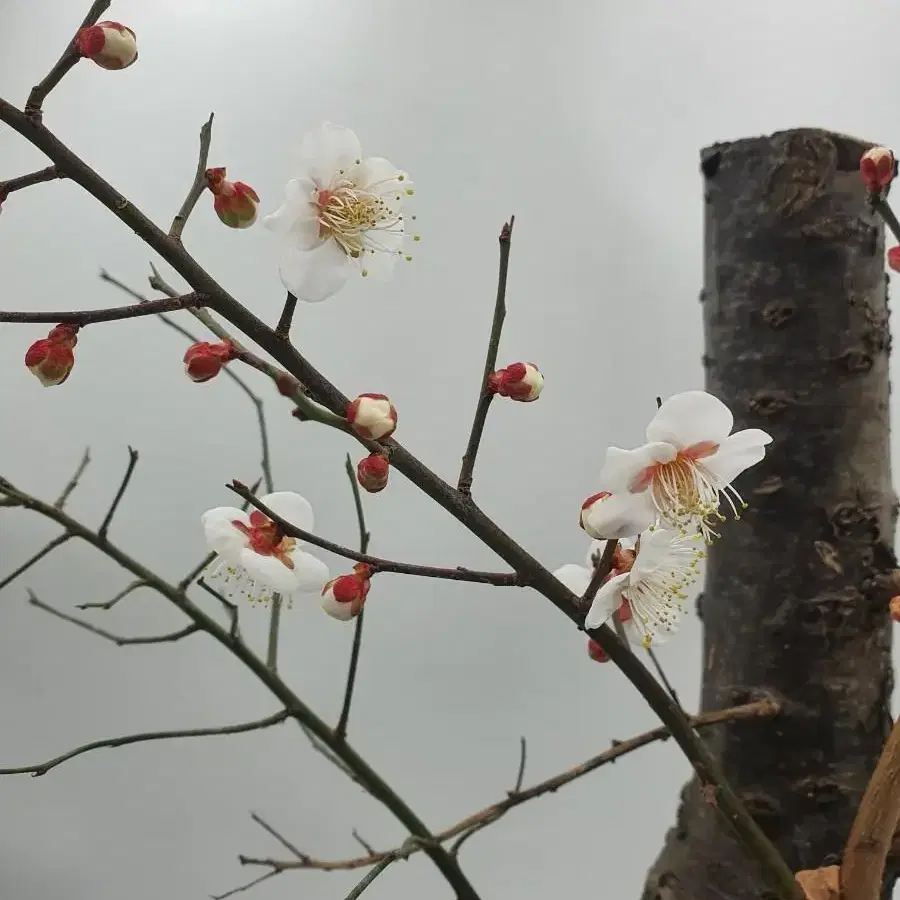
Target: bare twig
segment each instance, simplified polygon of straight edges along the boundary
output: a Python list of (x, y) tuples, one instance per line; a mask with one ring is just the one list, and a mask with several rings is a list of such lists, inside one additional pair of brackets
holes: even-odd
[(581, 605), (585, 612), (590, 606), (600, 587), (612, 570), (616, 550), (618, 546), (618, 540), (607, 541), (602, 554), (596, 565), (588, 586), (581, 600)]
[[(353, 640), (342, 708), (335, 731), (335, 736), (341, 740), (346, 740), (349, 715), (352, 702), (361, 646), (364, 617), (364, 610), (361, 610), (356, 619)], [(365, 554), (369, 546), (370, 534), (366, 527), (361, 495), (350, 455), (346, 455), (345, 467), (352, 490), (357, 518), (360, 542), (360, 552)]]
[(225, 607), (229, 614), (230, 618), (229, 634), (235, 640), (240, 640), (239, 625), (239, 611), (237, 606), (226, 598), (217, 590), (211, 586), (202, 577), (197, 580), (197, 585), (202, 589), (214, 597)]
[(30, 590), (28, 590), (28, 600), (29, 604), (50, 614), (109, 641), (119, 646), (129, 646), (168, 643), (173, 643), (199, 631), (201, 627), (193, 623), (178, 631), (161, 635), (130, 637), (118, 635), (93, 625), (75, 616), (69, 615), (42, 601)]
[(308, 858), (298, 848), (257, 813), (251, 813), (251, 819), (273, 837), (298, 859), (302, 860)]
[(128, 487), (139, 458), (138, 451), (129, 446), (128, 449), (129, 459), (124, 476), (102, 523), (98, 530), (98, 534), (101, 540), (105, 540), (113, 518), (122, 499)]
[[(636, 736), (626, 741), (615, 741), (612, 747), (576, 766), (523, 790), (508, 792), (505, 798), (465, 818), (434, 836), (435, 841), (442, 843), (461, 836), (466, 837), (474, 829), (479, 829), (495, 822), (508, 811), (538, 797), (550, 794), (608, 763), (654, 742), (667, 740), (671, 735), (668, 729), (663, 727)], [(379, 852), (368, 849), (368, 855), (338, 860), (326, 860), (305, 856), (304, 860), (282, 860), (240, 856), (240, 862), (245, 865), (264, 866), (273, 870), (312, 869), (327, 871), (350, 870), (374, 865), (401, 852), (401, 847)], [(780, 707), (773, 699), (765, 698), (747, 704), (695, 716), (690, 720), (693, 728), (701, 729), (723, 723), (767, 718), (775, 716), (780, 712)]]
[(511, 794), (516, 795), (521, 791), (524, 777), (527, 759), (527, 743), (526, 739), (523, 735), (520, 739), (520, 756), (517, 776)]
[(75, 607), (81, 610), (96, 609), (109, 610), (127, 596), (140, 588), (148, 586), (141, 579), (133, 581), (109, 600), (101, 602), (92, 602), (79, 604)]
[(900, 820), (900, 719), (895, 724), (882, 752), (859, 807), (844, 852), (840, 870), (840, 882), (843, 900), (878, 900), (882, 895), (882, 885), (886, 859), (891, 847), (894, 834)]
[(210, 900), (225, 900), (239, 893), (247, 891), (271, 878), (281, 874), (281, 870), (271, 870), (243, 884), (229, 890), (221, 894), (214, 894), (210, 896)]
[(298, 299), (294, 294), (288, 291), (285, 301), (282, 312), (275, 330), (280, 337), (288, 339)]
[[(42, 114), (42, 103), (46, 97), (79, 60), (80, 56), (76, 50), (73, 36), (63, 53), (45, 78), (37, 85), (32, 88), (25, 105), (24, 112), (33, 121), (40, 125)], [(110, 6), (110, 0), (95, 0), (81, 24), (80, 29), (96, 24), (100, 17)]]
[(282, 608), (283, 602), (280, 594), (276, 593), (272, 595), (266, 658), (267, 665), (273, 672), (277, 670), (278, 648), (278, 639)]
[(54, 165), (40, 170), (0, 182), (0, 203), (4, 202), (11, 193), (37, 184), (65, 178)]
[(171, 240), (181, 241), (183, 231), (188, 219), (201, 195), (207, 186), (205, 174), (207, 167), (214, 113), (211, 112), (208, 121), (201, 127), (199, 140), (200, 146), (197, 166), (194, 179), (186, 197), (174, 219), (168, 233)]
[(658, 675), (663, 684), (675, 703), (681, 706), (677, 693), (667, 677), (652, 647), (648, 647), (647, 652)]
[(494, 313), (479, 396), (467, 446), (463, 459), (457, 485), (458, 492), (468, 496), (471, 492), (475, 463), (490, 406), (494, 395), (488, 388), (489, 377), (496, 367), (497, 358), (501, 334), (506, 312), (505, 302), (512, 231), (514, 226), (515, 217), (511, 216), (509, 222), (502, 227), (499, 238), (500, 254), (498, 281)]
[(39, 551), (7, 576), (0, 581), (0, 590), (1, 590), (55, 549), (70, 539), (71, 535), (65, 532), (52, 540)]
[(880, 215), (891, 231), (896, 239), (900, 241), (900, 222), (886, 199), (882, 197), (875, 197), (872, 202), (874, 210)]
[(262, 719), (235, 725), (142, 733), (92, 741), (42, 763), (33, 765), (10, 768), (0, 768), (0, 775), (30, 774), (35, 777), (41, 776), (63, 763), (83, 754), (102, 748), (114, 748), (139, 743), (174, 739), (239, 734), (264, 729), (285, 721), (291, 716), (286, 709)]
[(77, 487), (80, 480), (91, 460), (89, 450), (91, 448), (87, 447), (72, 477), (63, 490), (54, 504), (56, 509), (62, 510), (70, 496)]
[(297, 538), (351, 560), (366, 563), (376, 573), (392, 573), (501, 586), (523, 586), (527, 583), (515, 573), (501, 573), (476, 571), (461, 567), (453, 568), (442, 568), (401, 563), (367, 555), (339, 545), (296, 527), (276, 514), (259, 500), (247, 486), (236, 480), (226, 486), (276, 523), (286, 535)]
[(396, 860), (389, 858), (378, 863), (351, 891), (344, 900), (357, 900), (369, 885), (390, 865)]
[(376, 855), (376, 852), (373, 846), (363, 839), (356, 829), (354, 828), (351, 833), (353, 838), (364, 848), (369, 855)]
[(200, 307), (207, 301), (202, 295), (193, 292), (181, 296), (160, 298), (132, 305), (102, 309), (71, 311), (44, 311), (40, 312), (18, 311), (0, 311), (0, 322), (17, 323), (67, 323), (83, 326), (91, 324), (129, 319), (161, 313)]

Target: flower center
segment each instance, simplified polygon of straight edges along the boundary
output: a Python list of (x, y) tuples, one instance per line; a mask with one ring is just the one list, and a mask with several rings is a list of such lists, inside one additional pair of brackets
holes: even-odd
[(277, 524), (255, 509), (250, 515), (250, 524), (246, 525), (238, 520), (233, 520), (232, 525), (247, 537), (248, 548), (261, 555), (274, 557), (289, 569), (294, 570), (294, 564), (290, 554), (296, 544), (296, 539), (283, 535)]
[(384, 247), (369, 232), (396, 231), (402, 233), (402, 217), (381, 197), (369, 190), (362, 189), (348, 179), (340, 179), (333, 188), (318, 190), (314, 204), (318, 209), (319, 235), (322, 240), (331, 237), (348, 256), (357, 260), (365, 251), (398, 252)]

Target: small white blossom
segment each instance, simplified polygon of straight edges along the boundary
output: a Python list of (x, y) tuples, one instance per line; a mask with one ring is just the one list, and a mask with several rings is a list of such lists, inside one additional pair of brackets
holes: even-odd
[(582, 506), (580, 517), (581, 526), (589, 536), (597, 540), (610, 539), (619, 539), (635, 536), (648, 526), (643, 509), (636, 509), (628, 495), (614, 495), (605, 491), (593, 495), (585, 500)]
[[(283, 535), (277, 525), (257, 509), (247, 512), (230, 506), (208, 510), (201, 518), (208, 547), (219, 555), (220, 561), (212, 575), (223, 580), (227, 593), (246, 597), (252, 602), (267, 603), (275, 592), (288, 597), (296, 592), (321, 592), (329, 577), (328, 568), (317, 558), (305, 552), (297, 539)], [(300, 529), (311, 531), (314, 523), (312, 507), (302, 496), (291, 492), (276, 492), (260, 498), (260, 502), (280, 517)]]
[(362, 157), (360, 144), (353, 130), (328, 123), (305, 135), (301, 145), (300, 173), (286, 185), (285, 202), (277, 211), (264, 219), (264, 225), (282, 236), (280, 275), (284, 286), (300, 299), (309, 302), (323, 301), (342, 288), (354, 270), (377, 279), (389, 279), (398, 258), (403, 257), (406, 232), (403, 208), (405, 199), (414, 193), (409, 176), (382, 157)]
[(748, 429), (731, 434), (733, 415), (723, 402), (705, 391), (689, 391), (672, 396), (662, 404), (646, 429), (647, 444), (632, 450), (609, 447), (599, 480), (603, 488), (629, 504), (629, 515), (646, 527), (659, 518), (673, 527), (685, 530), (699, 529), (706, 539), (717, 536), (710, 523), (723, 517), (719, 511), (720, 496), (724, 494), (736, 515), (743, 500), (730, 483), (742, 472), (762, 460), (772, 436), (759, 429)]

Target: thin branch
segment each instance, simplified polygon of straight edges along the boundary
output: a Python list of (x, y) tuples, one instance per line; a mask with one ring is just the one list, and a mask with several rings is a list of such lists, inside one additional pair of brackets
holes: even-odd
[(66, 502), (78, 485), (80, 480), (91, 460), (89, 450), (91, 448), (87, 447), (73, 475), (54, 504), (54, 507), (59, 510), (63, 510)]
[[(479, 829), (495, 822), (508, 811), (539, 797), (553, 793), (602, 766), (652, 743), (669, 739), (672, 735), (667, 728), (663, 727), (643, 733), (625, 741), (614, 741), (612, 747), (582, 763), (526, 789), (507, 793), (505, 798), (465, 818), (434, 836), (434, 840), (441, 843), (469, 834), (475, 828)], [(241, 856), (239, 861), (244, 865), (264, 866), (273, 870), (312, 869), (327, 871), (350, 870), (374, 865), (401, 852), (402, 846), (388, 851), (370, 851), (364, 856), (335, 860), (318, 859), (303, 854), (304, 859), (282, 860)], [(769, 718), (778, 715), (781, 706), (773, 699), (765, 698), (747, 704), (698, 715), (690, 719), (692, 727), (699, 729), (730, 722)]]
[(121, 501), (128, 487), (139, 458), (138, 451), (129, 446), (128, 449), (129, 459), (124, 476), (102, 523), (98, 530), (98, 534), (101, 540), (105, 540), (114, 516)]
[(658, 675), (661, 681), (671, 696), (674, 702), (681, 706), (677, 693), (667, 677), (652, 647), (648, 647), (647, 652)]
[(298, 300), (298, 298), (292, 293), (288, 291), (285, 301), (282, 312), (275, 330), (276, 334), (285, 339), (289, 338), (289, 335)]
[(18, 577), (51, 552), (71, 538), (69, 533), (65, 532), (52, 540), (39, 551), (7, 576), (0, 581), (0, 591), (7, 586)]
[(351, 891), (344, 900), (357, 900), (365, 890), (388, 866), (396, 860), (388, 858), (378, 863)]
[(590, 606), (597, 592), (612, 570), (616, 551), (618, 544), (618, 540), (608, 540), (605, 545), (601, 556), (596, 565), (590, 581), (580, 602), (581, 607), (586, 611)]
[(854, 821), (843, 856), (840, 871), (841, 897), (845, 900), (878, 900), (882, 895), (882, 885), (886, 859), (891, 847), (894, 834), (900, 821), (900, 719), (894, 725), (866, 789)]
[(251, 813), (251, 819), (273, 837), (298, 859), (302, 860), (308, 858), (298, 848), (257, 813)]
[(149, 732), (92, 741), (40, 764), (10, 768), (0, 768), (0, 775), (30, 774), (35, 777), (42, 776), (52, 769), (69, 760), (97, 749), (106, 748), (114, 748), (139, 743), (160, 741), (174, 739), (238, 734), (264, 729), (285, 721), (291, 716), (286, 709), (265, 718), (235, 725), (189, 729)]
[(363, 839), (356, 829), (354, 828), (351, 833), (353, 838), (359, 843), (368, 854), (372, 855), (376, 855), (377, 851), (375, 851), (373, 846)]
[(28, 589), (28, 600), (29, 604), (50, 614), (109, 641), (119, 646), (128, 646), (167, 643), (173, 643), (199, 631), (201, 627), (193, 623), (178, 631), (161, 635), (130, 637), (118, 635), (84, 621), (78, 617), (67, 614), (40, 600), (32, 591)]
[(270, 615), (266, 661), (267, 665), (273, 672), (277, 672), (278, 644), (279, 631), (283, 602), (281, 594), (275, 593), (272, 597)]
[(201, 577), (197, 580), (197, 585), (218, 600), (226, 609), (229, 613), (230, 619), (229, 634), (235, 641), (240, 640), (239, 627), (239, 611), (237, 605), (228, 600), (219, 591), (212, 587)]
[(221, 894), (216, 894), (210, 895), (210, 900), (225, 900), (235, 895), (249, 890), (267, 880), (281, 874), (281, 870), (272, 870), (261, 875), (239, 886), (229, 890)]
[(175, 297), (166, 297), (126, 306), (103, 309), (72, 311), (46, 311), (40, 312), (18, 311), (0, 311), (0, 322), (17, 323), (67, 323), (84, 326), (91, 324), (129, 319), (161, 313), (200, 307), (207, 301), (203, 296), (194, 292)]
[(352, 550), (317, 536), (293, 525), (276, 514), (259, 500), (247, 486), (236, 480), (226, 486), (276, 523), (285, 535), (299, 539), (354, 561), (366, 563), (375, 573), (392, 573), (467, 582), (489, 584), (497, 586), (523, 586), (527, 583), (517, 574), (476, 571), (461, 567), (451, 569), (409, 564), (378, 558)]
[(900, 222), (887, 200), (882, 197), (877, 196), (872, 198), (872, 204), (875, 211), (880, 215), (891, 231), (896, 239), (900, 241)]
[[(27, 99), (24, 110), (25, 115), (39, 125), (42, 118), (42, 104), (46, 97), (81, 58), (75, 47), (74, 35), (60, 58), (41, 82), (32, 88)], [(83, 21), (79, 29), (94, 25), (110, 5), (110, 0), (95, 0)]]
[(527, 743), (526, 739), (523, 735), (520, 739), (520, 757), (516, 780), (513, 788), (511, 794), (516, 795), (521, 791), (524, 777), (527, 759)]
[(40, 170), (0, 182), (0, 203), (4, 202), (11, 193), (37, 184), (65, 178), (65, 176), (57, 170), (56, 166), (51, 166)]
[(200, 146), (197, 166), (194, 179), (186, 197), (173, 221), (168, 234), (170, 238), (180, 242), (184, 228), (198, 200), (207, 186), (205, 174), (207, 167), (214, 113), (211, 112), (208, 121), (201, 127), (199, 140)]
[[(364, 618), (364, 608), (356, 618), (354, 635), (352, 645), (343, 703), (341, 711), (335, 731), (335, 736), (340, 740), (346, 740), (348, 722), (358, 666), (361, 647)], [(368, 548), (370, 537), (365, 520), (361, 494), (350, 455), (346, 456), (345, 467), (353, 495), (360, 540), (360, 552), (365, 554)]]
[(114, 596), (110, 600), (102, 602), (92, 602), (79, 604), (75, 607), (81, 610), (96, 609), (109, 610), (128, 595), (141, 588), (148, 586), (141, 580), (135, 580)]
[(506, 313), (506, 293), (511, 240), (515, 217), (511, 216), (509, 222), (504, 224), (499, 235), (500, 255), (498, 282), (493, 319), (479, 396), (468, 442), (457, 483), (457, 490), (464, 495), (470, 495), (474, 472), (474, 468), (489, 409), (494, 395), (488, 388), (489, 377), (495, 369), (502, 329)]

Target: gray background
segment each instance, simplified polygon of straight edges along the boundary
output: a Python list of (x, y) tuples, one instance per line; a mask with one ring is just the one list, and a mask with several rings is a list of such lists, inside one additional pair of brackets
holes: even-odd
[[(367, 153), (387, 156), (414, 176), (421, 245), (388, 286), (356, 282), (324, 306), (302, 307), (292, 334), (301, 347), (345, 392), (386, 391), (400, 408), (400, 438), (438, 472), (455, 478), (476, 395), (495, 282), (498, 228), (511, 211), (517, 218), (502, 361), (535, 360), (547, 374), (547, 389), (538, 405), (495, 404), (479, 462), (475, 492), (484, 508), (550, 567), (581, 560), (587, 543), (576, 525), (579, 502), (593, 490), (606, 443), (638, 442), (657, 395), (700, 386), (701, 193), (697, 150), (709, 142), (810, 124), (900, 144), (894, 76), (900, 11), (886, 0), (735, 4), (658, 0), (635, 3), (440, 3), (286, 0), (121, 0), (109, 13), (138, 31), (141, 60), (122, 74), (81, 63), (47, 102), (46, 123), (151, 217), (168, 223), (193, 175), (198, 130), (211, 108), (217, 115), (211, 161), (256, 187), (268, 212), (278, 206), (300, 134), (326, 118), (355, 128)], [(514, 779), (520, 734), (530, 738), (526, 784), (573, 764), (655, 721), (614, 667), (591, 664), (578, 634), (548, 603), (530, 593), (383, 577), (374, 585), (351, 735), (355, 744), (433, 828), (441, 828), (502, 796)], [(238, 867), (236, 853), (275, 854), (280, 848), (247, 818), (256, 809), (306, 851), (326, 858), (357, 854), (352, 827), (381, 849), (403, 840), (400, 826), (309, 749), (295, 727), (254, 734), (100, 751), (38, 778), (0, 779), (0, 895), (6, 900), (197, 898), (226, 889), (255, 873)], [(141, 464), (113, 531), (116, 541), (175, 580), (204, 552), (199, 513), (232, 500), (223, 482), (257, 477), (259, 455), (252, 409), (226, 379), (193, 386), (181, 373), (181, 339), (154, 321), (143, 320), (86, 329), (72, 378), (61, 388), (45, 391), (21, 364), (25, 348), (45, 327), (0, 327), (0, 471), (21, 485), (52, 499), (89, 443), (95, 460), (70, 509), (97, 524), (126, 463), (126, 444), (140, 448)], [(0, 766), (35, 762), (96, 737), (149, 729), (222, 724), (265, 715), (276, 707), (262, 689), (210, 640), (198, 636), (172, 646), (120, 649), (27, 607), (24, 586), (63, 608), (112, 595), (130, 579), (94, 551), (68, 545), (0, 597)], [(518, 810), (466, 845), (463, 865), (484, 897), (636, 896), (672, 816), (687, 767), (674, 746), (660, 744)], [(153, 255), (76, 185), (58, 182), (12, 196), (0, 217), (1, 305), (33, 309), (117, 305), (124, 297), (96, 279), (99, 265), (139, 286)], [(335, 432), (291, 420), (288, 405), (250, 374), (270, 401), (276, 482), (312, 500), (320, 534), (351, 544), (356, 525), (342, 455), (357, 448)], [(398, 476), (386, 493), (365, 500), (375, 552), (420, 563), (497, 567), (496, 559)], [(219, 226), (207, 195), (187, 228), (188, 249), (256, 313), (274, 322), (282, 300), (273, 238), (260, 227), (240, 233)], [(63, 0), (3, 0), (0, 21), (0, 95), (19, 103), (56, 58), (84, 9)], [(326, 618), (311, 599), (285, 616), (282, 672), (319, 712), (333, 720), (339, 707), (352, 628)], [(93, 620), (124, 633), (156, 633), (183, 624), (162, 598), (141, 592)], [(369, 889), (369, 898), (447, 897), (449, 890), (426, 859), (395, 865)], [(262, 885), (259, 897), (342, 898), (362, 873), (294, 873)], [(660, 656), (687, 703), (698, 695), (700, 631), (693, 617)], [(1, 573), (11, 570), (56, 532), (33, 515), (3, 513)], [(23, 139), (1, 129), (0, 178), (47, 164)], [(244, 627), (261, 648), (266, 616), (246, 611)]]

